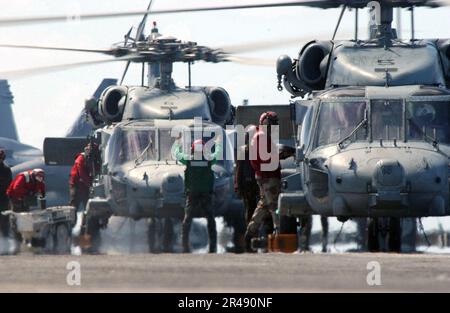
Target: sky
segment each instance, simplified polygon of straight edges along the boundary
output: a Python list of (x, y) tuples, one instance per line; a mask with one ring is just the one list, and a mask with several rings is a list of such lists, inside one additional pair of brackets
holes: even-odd
[[(244, 99), (248, 99), (250, 104), (287, 104), (291, 96), (285, 91), (277, 92), (275, 63), (278, 55), (286, 54), (295, 59), (303, 43), (309, 39), (331, 39), (340, 12), (337, 8), (327, 10), (296, 7), (214, 12), (184, 13), (169, 15), (149, 15), (147, 31), (151, 30), (151, 21), (157, 21), (160, 33), (212, 47), (266, 40), (277, 41), (286, 38), (298, 38), (298, 44), (280, 47), (274, 44), (272, 49), (243, 55), (273, 60), (273, 67), (260, 67), (227, 63), (213, 64), (198, 62), (192, 67), (192, 84), (199, 86), (222, 86), (228, 91), (234, 105), (240, 105)], [(90, 96), (103, 78), (120, 78), (125, 64), (115, 62), (25, 78), (9, 80), (15, 99), (13, 108), (21, 142), (41, 148), (44, 137), (63, 136), (84, 105), (84, 100)], [(36, 25), (0, 27), (0, 44), (21, 44), (89, 48), (109, 48), (113, 43), (121, 41), (131, 26), (138, 27), (141, 17), (122, 18), (40, 24)], [(148, 6), (148, 0), (17, 0), (13, 1), (1, 0), (2, 7), (0, 19), (18, 16), (65, 14), (142, 10)], [(0, 72), (24, 68), (109, 58), (100, 55), (69, 52), (5, 49), (0, 48)], [(416, 38), (450, 38), (450, 8), (416, 9)], [(203, 6), (270, 2), (275, 1), (229, 0), (220, 1), (194, 0), (154, 0), (153, 9), (168, 9)], [(336, 39), (350, 39), (353, 35), (354, 13), (346, 11)], [(173, 77), (178, 86), (187, 86), (187, 65), (175, 64)], [(140, 68), (136, 65), (129, 70), (125, 84), (140, 84)], [(410, 35), (409, 11), (402, 11), (402, 36), (407, 39)], [(360, 38), (367, 34), (367, 14), (360, 14)]]

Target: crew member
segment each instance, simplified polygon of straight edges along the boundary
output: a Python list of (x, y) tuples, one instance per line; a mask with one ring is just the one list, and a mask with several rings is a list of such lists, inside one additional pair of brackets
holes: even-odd
[[(310, 250), (310, 238), (312, 227), (312, 216), (310, 215), (308, 216), (304, 216), (300, 218), (300, 251), (305, 252)], [(329, 230), (328, 218), (325, 216), (321, 216), (322, 236), (322, 252), (328, 252), (328, 228)]]
[(34, 169), (19, 173), (10, 184), (7, 190), (7, 194), (10, 200), (11, 209), (15, 212), (28, 212), (30, 209), (30, 205), (35, 202), (37, 194), (39, 193), (43, 199), (45, 196), (45, 175), (44, 170), (40, 169)]
[(12, 173), (10, 167), (5, 164), (4, 161), (6, 157), (6, 152), (2, 149), (0, 149), (0, 237), (4, 237), (0, 242), (0, 254), (6, 253), (9, 249), (7, 244), (8, 240), (7, 240), (9, 233), (9, 217), (2, 214), (2, 212), (7, 210), (8, 208), (9, 199), (6, 192), (8, 187), (12, 180)]
[(237, 158), (234, 179), (234, 189), (239, 198), (241, 198), (243, 202), (245, 210), (245, 218), (247, 226), (249, 224), (257, 205), (259, 188), (258, 187), (255, 176), (255, 172), (250, 163), (249, 148), (250, 140), (257, 130), (255, 126), (252, 125), (246, 129), (245, 136), (245, 144), (241, 147)]
[(217, 161), (218, 156), (221, 155), (220, 135), (215, 144), (215, 151), (208, 156), (205, 152), (205, 142), (200, 139), (193, 141), (191, 148), (191, 154), (183, 154), (181, 145), (177, 143), (174, 146), (176, 159), (186, 166), (185, 173), (185, 184), (186, 202), (184, 219), (182, 225), (182, 238), (183, 252), (186, 253), (190, 252), (190, 247), (189, 236), (191, 224), (194, 217), (206, 217), (209, 237), (209, 252), (214, 254), (217, 250), (217, 233), (215, 219), (215, 212), (212, 201), (212, 196), (214, 188), (214, 174), (212, 167)]
[(272, 139), (272, 135), (273, 127), (279, 125), (278, 120), (278, 115), (274, 112), (270, 111), (263, 113), (260, 117), (258, 130), (251, 140), (250, 149), (250, 161), (255, 173), (256, 180), (259, 187), (260, 198), (255, 211), (248, 225), (245, 237), (247, 251), (252, 252), (251, 243), (251, 239), (257, 236), (261, 227), (268, 218), (272, 217), (274, 232), (279, 232), (279, 218), (276, 213), (281, 184), (281, 172), (280, 159), (285, 159), (293, 154), (283, 151), (279, 153), (277, 147)]
[(69, 180), (70, 198), (70, 205), (75, 207), (77, 211), (81, 209), (81, 207), (85, 208), (88, 200), (89, 199), (90, 189), (92, 185), (95, 174), (100, 170), (99, 153), (98, 146), (94, 143), (88, 143), (84, 149), (84, 152), (78, 154), (72, 167)]

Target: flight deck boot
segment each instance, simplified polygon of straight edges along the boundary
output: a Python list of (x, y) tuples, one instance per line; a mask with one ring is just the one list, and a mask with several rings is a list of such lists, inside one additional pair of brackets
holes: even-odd
[(208, 216), (208, 223), (207, 223), (209, 239), (209, 253), (216, 253), (217, 251), (217, 234), (216, 225), (215, 221), (214, 216), (210, 216), (209, 218)]
[(182, 245), (183, 253), (190, 253), (189, 236), (189, 228), (188, 228), (184, 225), (183, 224), (182, 231)]

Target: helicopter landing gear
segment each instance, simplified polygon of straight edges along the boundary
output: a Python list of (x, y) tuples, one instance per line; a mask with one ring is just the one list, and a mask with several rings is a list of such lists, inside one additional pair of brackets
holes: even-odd
[(86, 237), (81, 241), (86, 242), (82, 244), (84, 252), (95, 254), (100, 252), (101, 240), (101, 236), (100, 232), (101, 228), (107, 226), (103, 223), (101, 218), (91, 216), (90, 218), (83, 217), (87, 220), (82, 224), (86, 224), (81, 228), (80, 234), (86, 234), (81, 236)]
[(386, 217), (379, 218), (370, 218), (368, 228), (368, 250), (371, 252), (395, 252), (399, 253), (401, 250), (401, 235), (402, 235), (400, 218)]
[(173, 253), (174, 237), (174, 227), (173, 222), (171, 218), (149, 218), (148, 232), (148, 236), (149, 252), (152, 253), (164, 252), (165, 253)]

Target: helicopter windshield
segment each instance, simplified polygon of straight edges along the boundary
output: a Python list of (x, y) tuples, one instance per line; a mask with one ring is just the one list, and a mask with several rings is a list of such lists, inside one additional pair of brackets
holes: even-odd
[(156, 143), (156, 133), (155, 129), (137, 128), (125, 128), (117, 127), (112, 134), (108, 147), (107, 157), (111, 166), (119, 165), (139, 159), (146, 160), (157, 160), (158, 154)]
[(371, 114), (372, 136), (372, 140), (392, 140), (396, 139), (399, 140), (403, 138), (403, 105), (402, 100), (373, 100), (371, 104)]
[(440, 143), (450, 143), (450, 110), (448, 102), (440, 101), (411, 101), (406, 104), (407, 140), (422, 140), (430, 138)]
[[(322, 102), (320, 108), (316, 139), (316, 146), (321, 146), (339, 143), (343, 139), (349, 136), (352, 132), (364, 118), (365, 115), (366, 103), (362, 101), (356, 102)], [(355, 134), (355, 140), (363, 140), (367, 138), (367, 135), (365, 129), (360, 129)]]

